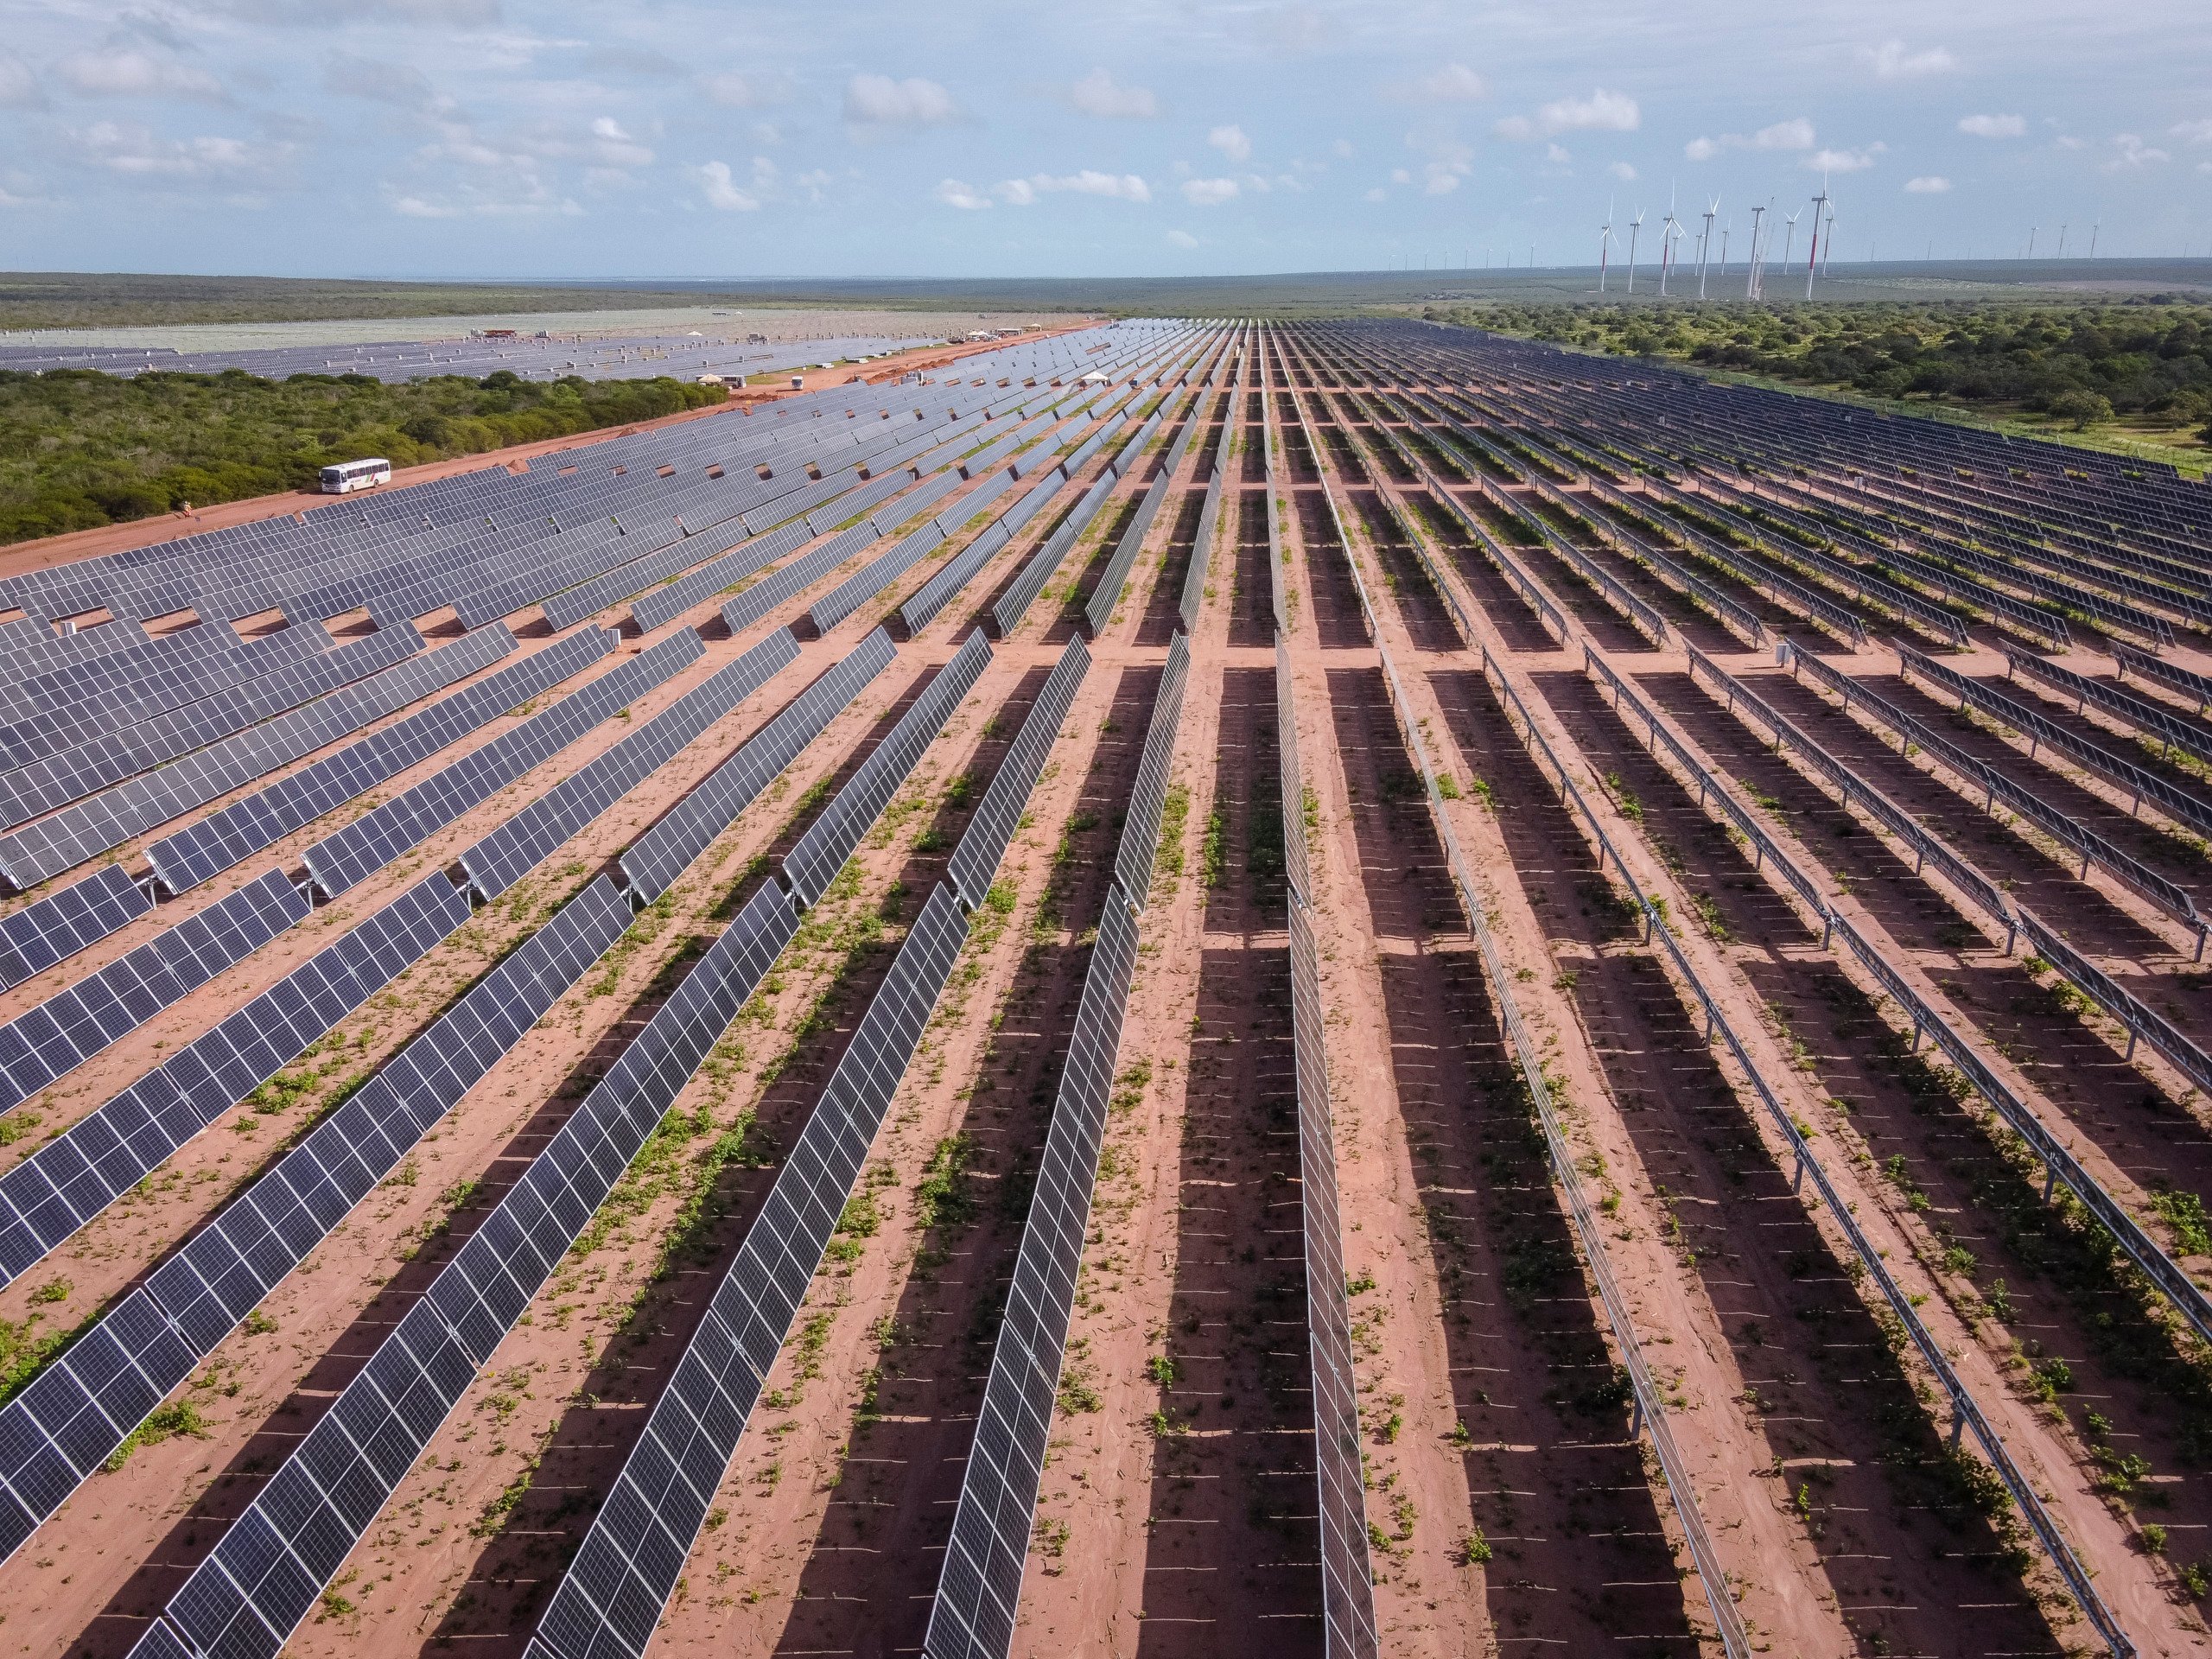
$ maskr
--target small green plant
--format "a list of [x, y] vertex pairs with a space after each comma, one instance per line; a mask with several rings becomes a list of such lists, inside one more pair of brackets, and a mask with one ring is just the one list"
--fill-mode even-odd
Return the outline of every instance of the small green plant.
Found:
[[1459, 1554], [1460, 1564], [1467, 1566], [1487, 1565], [1493, 1560], [1493, 1549], [1480, 1527], [1469, 1530], [1461, 1541]]
[[1179, 1376], [1178, 1368], [1172, 1357], [1163, 1355], [1154, 1355], [1148, 1359], [1146, 1365], [1147, 1374], [1152, 1382], [1163, 1388], [1172, 1388]]
[[2153, 1522], [2145, 1522], [2140, 1529], [2141, 1547], [2145, 1553], [2155, 1555], [2165, 1554], [2168, 1544], [2168, 1530], [2164, 1525]]
[[249, 1313], [243, 1323], [242, 1329], [246, 1335], [258, 1335], [274, 1332], [279, 1328], [276, 1320], [257, 1306]]

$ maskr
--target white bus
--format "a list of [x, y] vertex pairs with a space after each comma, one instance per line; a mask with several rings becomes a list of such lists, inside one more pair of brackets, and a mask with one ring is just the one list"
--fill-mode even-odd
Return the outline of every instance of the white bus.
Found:
[[388, 483], [391, 476], [391, 464], [387, 459], [370, 458], [321, 468], [320, 472], [321, 491], [325, 493], [340, 494]]

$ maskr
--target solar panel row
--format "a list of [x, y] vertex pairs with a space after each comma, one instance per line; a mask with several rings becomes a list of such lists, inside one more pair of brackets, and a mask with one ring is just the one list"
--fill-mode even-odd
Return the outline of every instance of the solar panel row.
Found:
[[[164, 887], [181, 893], [209, 879], [528, 701], [613, 651], [616, 636], [591, 628], [537, 652], [151, 845], [149, 856]], [[505, 655], [513, 648], [512, 636], [496, 626], [404, 666], [460, 677]], [[446, 664], [449, 652], [464, 653]], [[396, 686], [394, 696], [411, 687]]]
[[981, 569], [1011, 540], [1011, 532], [1002, 519], [988, 527], [930, 577], [900, 608], [900, 619], [910, 637], [934, 619]]
[[[1019, 624], [1031, 605], [1056, 573], [1070, 549], [1101, 509], [1118, 481], [1109, 470], [1096, 480], [1069, 513], [1023, 566], [994, 607], [993, 616], [1002, 638]], [[1071, 459], [1067, 470], [1071, 474], [1077, 464]]]
[[1028, 798], [1091, 659], [1081, 637], [1071, 637], [1037, 696], [948, 863], [947, 880], [970, 912], [983, 904], [997, 868], [1026, 810]]
[[272, 1659], [482, 1365], [552, 1270], [794, 932], [798, 916], [772, 886], [757, 893], [412, 1308], [139, 1640], [133, 1653]]
[[786, 629], [770, 635], [526, 806], [461, 855], [459, 861], [474, 893], [486, 901], [505, 892], [542, 860], [648, 778], [760, 686], [798, 658], [798, 646]]
[[773, 573], [764, 577], [723, 606], [720, 613], [733, 633], [753, 626], [779, 605], [795, 597], [880, 537], [873, 523], [863, 520]]
[[1115, 868], [1121, 888], [1132, 906], [1141, 912], [1147, 900], [1156, 859], [1167, 782], [1173, 761], [1190, 659], [1188, 636], [1178, 632], [1172, 644], [1147, 731], [1117, 851]]
[[871, 600], [945, 542], [945, 531], [933, 520], [922, 524], [816, 603], [810, 614], [817, 631], [825, 632]]
[[686, 629], [622, 664], [393, 798], [307, 849], [303, 859], [318, 887], [334, 897], [612, 717], [619, 709], [698, 659], [705, 649], [696, 631]]
[[632, 892], [645, 903], [656, 899], [760, 793], [897, 654], [887, 632], [878, 628], [825, 672], [690, 791], [621, 856], [620, 866]]
[[255, 1090], [468, 918], [467, 896], [440, 874], [410, 889], [147, 1075], [0, 1176], [0, 1274], [12, 1281], [148, 1173], [178, 1147]]
[[966, 922], [950, 887], [940, 883], [925, 904], [777, 1179], [676, 1370], [548, 1608], [529, 1651], [564, 1659], [607, 1659], [643, 1652], [825, 1248], [884, 1116], [966, 938]]
[[1370, 1656], [1379, 1651], [1363, 1500], [1363, 1463], [1344, 1261], [1320, 989], [1311, 912], [1296, 897], [1288, 906], [1294, 1040], [1298, 1108], [1301, 1205], [1313, 1407], [1325, 1649], [1332, 1655]]
[[1299, 759], [1293, 671], [1281, 635], [1278, 633], [1275, 643], [1279, 765], [1286, 849], [1287, 877], [1292, 895], [1301, 904], [1310, 904], [1312, 889], [1308, 849], [1306, 839], [1301, 773]]
[[868, 827], [878, 817], [992, 658], [990, 645], [981, 630], [976, 630], [868, 756], [783, 861], [783, 874], [798, 905], [804, 910], [817, 903], [854, 852]]
[[0, 918], [0, 989], [10, 988], [84, 950], [153, 908], [151, 897], [118, 864], [110, 864], [69, 887]]
[[0, 1410], [0, 1558], [11, 1552], [116, 1450], [148, 1413], [396, 1166], [418, 1141], [627, 929], [632, 914], [621, 893], [603, 876], [587, 887], [294, 1147]]
[[1163, 468], [1142, 497], [1107, 562], [1086, 607], [1086, 619], [1095, 638], [1112, 615], [1146, 537], [1172, 483], [1172, 469]]
[[923, 1648], [926, 1659], [1006, 1659], [1009, 1654], [1077, 1279], [1138, 943], [1135, 917], [1122, 887], [1109, 886], [984, 1391]]
[[[545, 600], [543, 610], [548, 623], [557, 630], [566, 628], [610, 606], [678, 577], [701, 562], [702, 553], [696, 543], [681, 541]], [[809, 534], [803, 522], [796, 522], [761, 537], [747, 538], [726, 545], [716, 554], [706, 556], [709, 568], [729, 571], [722, 585], [742, 579], [760, 563], [803, 544]], [[660, 623], [648, 624], [640, 620], [640, 628], [648, 632]], [[671, 620], [685, 606], [661, 620]]]
[[191, 915], [0, 1027], [0, 1111], [11, 1109], [307, 916], [309, 898], [280, 872], [271, 871], [197, 913]]
[[512, 637], [495, 625], [435, 652], [412, 656], [371, 677], [175, 760], [0, 840], [0, 868], [29, 882], [44, 879], [247, 784], [482, 668], [513, 649]]

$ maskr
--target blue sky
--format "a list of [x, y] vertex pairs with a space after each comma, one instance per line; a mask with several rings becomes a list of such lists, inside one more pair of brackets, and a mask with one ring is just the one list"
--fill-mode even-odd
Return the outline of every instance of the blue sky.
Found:
[[1717, 194], [1739, 257], [1754, 203], [1792, 212], [1828, 177], [1838, 205], [1840, 257], [2018, 254], [2037, 224], [2037, 253], [2084, 251], [2094, 220], [2100, 253], [2212, 256], [2212, 35], [2202, 0], [1873, 0], [1750, 5], [1738, 0], [1474, 4], [1132, 0], [1109, 5], [528, 3], [526, 0], [155, 0], [132, 7], [0, 0], [0, 268], [448, 277], [1115, 275], [1382, 268], [1402, 263], [1593, 263], [1609, 201], [1617, 226], [1643, 208], [1644, 258], [1673, 188], [1686, 218]]

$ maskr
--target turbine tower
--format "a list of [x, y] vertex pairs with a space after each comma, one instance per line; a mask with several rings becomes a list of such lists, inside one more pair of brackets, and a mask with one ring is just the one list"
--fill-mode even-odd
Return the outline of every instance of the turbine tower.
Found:
[[1717, 214], [1719, 198], [1710, 200], [1707, 209], [1703, 212], [1704, 228], [1700, 235], [1699, 296], [1701, 302], [1707, 298], [1707, 273], [1714, 219]]
[[1662, 226], [1662, 270], [1659, 291], [1661, 297], [1667, 297], [1669, 278], [1672, 266], [1672, 251], [1678, 225], [1675, 210], [1675, 192], [1670, 185], [1670, 206]]
[[1767, 210], [1765, 205], [1757, 205], [1752, 209], [1753, 223], [1751, 241], [1751, 251], [1747, 264], [1746, 299], [1754, 301], [1761, 297], [1760, 293], [1764, 250], [1762, 245], [1763, 216]]
[[1636, 216], [1630, 225], [1631, 238], [1628, 278], [1628, 293], [1633, 295], [1636, 270], [1637, 238], [1646, 211], [1639, 207]]
[[1610, 245], [1612, 235], [1613, 203], [1609, 200], [1607, 217], [1601, 229], [1600, 293], [1605, 293], [1609, 258]]
[[1827, 185], [1824, 175], [1823, 190], [1810, 203], [1814, 212], [1809, 249], [1806, 297], [1808, 301], [1813, 297], [1815, 272], [1818, 267], [1823, 212], [1828, 200]]

